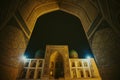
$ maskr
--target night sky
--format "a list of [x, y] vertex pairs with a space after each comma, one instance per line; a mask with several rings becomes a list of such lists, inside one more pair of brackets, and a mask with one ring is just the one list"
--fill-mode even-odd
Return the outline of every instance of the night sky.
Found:
[[90, 48], [82, 26], [80, 20], [76, 17], [72, 15], [65, 12], [59, 11], [56, 11], [49, 13], [39, 17], [35, 25], [31, 38], [29, 42], [26, 50], [25, 55], [29, 57], [34, 57], [34, 55], [37, 50], [41, 50], [41, 51], [45, 52], [46, 46], [47, 45], [68, 45], [69, 47], [69, 51], [73, 49], [77, 51], [79, 55], [80, 58], [83, 57], [87, 56], [85, 55], [90, 55], [92, 56]]

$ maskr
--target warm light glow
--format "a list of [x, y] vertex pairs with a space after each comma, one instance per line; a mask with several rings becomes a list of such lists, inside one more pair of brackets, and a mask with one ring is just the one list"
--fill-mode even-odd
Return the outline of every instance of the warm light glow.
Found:
[[26, 61], [27, 57], [26, 59], [26, 56], [21, 56], [20, 60], [22, 61]]
[[85, 58], [89, 59], [92, 57], [88, 56]]

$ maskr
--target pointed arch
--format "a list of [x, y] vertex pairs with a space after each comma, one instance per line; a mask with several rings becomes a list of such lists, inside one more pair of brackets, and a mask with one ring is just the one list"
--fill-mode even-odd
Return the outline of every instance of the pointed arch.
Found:
[[[54, 11], [59, 10], [64, 11], [70, 14], [72, 14], [79, 18], [80, 19], [82, 24], [85, 31], [86, 33], [90, 27], [90, 26], [98, 14], [97, 8], [90, 3], [89, 0], [79, 1], [80, 0], [74, 1], [70, 0], [64, 1], [60, 1], [60, 2], [56, 0], [47, 0], [43, 1], [37, 0], [30, 1], [32, 0], [28, 0], [19, 10], [19, 11], [25, 22], [27, 26], [31, 33], [32, 33], [34, 26], [38, 17], [44, 14]], [[86, 5], [88, 6], [85, 6]]]

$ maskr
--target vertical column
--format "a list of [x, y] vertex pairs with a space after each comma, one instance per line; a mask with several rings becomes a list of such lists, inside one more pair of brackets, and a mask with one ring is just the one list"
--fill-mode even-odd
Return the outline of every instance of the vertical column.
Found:
[[69, 58], [68, 47], [66, 46], [65, 45], [64, 50], [61, 51], [63, 52], [61, 52], [64, 59], [64, 70], [65, 76], [65, 80], [70, 80], [71, 76], [70, 73], [70, 69]]
[[50, 51], [48, 46], [46, 49], [45, 57], [45, 61], [44, 64], [43, 73], [41, 77], [41, 80], [49, 80], [49, 66], [50, 62], [49, 64], [50, 60], [50, 54], [51, 56]]

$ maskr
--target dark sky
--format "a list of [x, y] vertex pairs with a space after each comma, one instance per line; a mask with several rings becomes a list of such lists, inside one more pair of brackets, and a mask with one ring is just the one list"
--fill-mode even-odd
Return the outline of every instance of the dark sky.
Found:
[[56, 11], [49, 13], [42, 16], [38, 18], [37, 23], [36, 21], [35, 27], [33, 31], [32, 35], [27, 48], [25, 54], [26, 55], [30, 57], [33, 57], [36, 51], [40, 49], [40, 50], [45, 51], [46, 46], [47, 44], [50, 45], [50, 44], [53, 45], [68, 45], [69, 47], [69, 51], [73, 49], [77, 51], [79, 53], [79, 57], [84, 57], [88, 54], [92, 55], [91, 54], [91, 51], [86, 37], [82, 26], [80, 20], [76, 17], [72, 15], [65, 12], [59, 11]]

